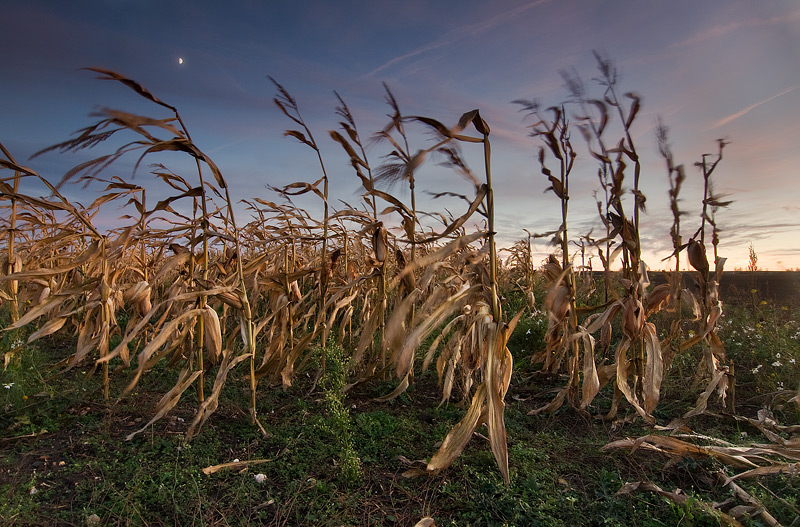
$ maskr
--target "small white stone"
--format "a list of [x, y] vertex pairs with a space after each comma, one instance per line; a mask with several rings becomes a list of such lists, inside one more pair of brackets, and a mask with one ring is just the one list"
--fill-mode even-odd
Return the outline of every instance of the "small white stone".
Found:
[[241, 461], [237, 458], [236, 457], [233, 461], [233, 463], [237, 463]]
[[263, 484], [266, 479], [266, 475], [262, 473], [261, 473], [254, 475], [254, 480], [259, 484]]

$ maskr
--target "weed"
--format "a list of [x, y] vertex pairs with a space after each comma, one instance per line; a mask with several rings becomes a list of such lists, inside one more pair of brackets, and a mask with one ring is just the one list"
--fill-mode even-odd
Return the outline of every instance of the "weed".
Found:
[[331, 438], [335, 445], [340, 480], [346, 485], [350, 486], [358, 484], [363, 476], [361, 461], [358, 457], [353, 443], [353, 422], [348, 410], [345, 405], [343, 392], [346, 382], [347, 360], [341, 347], [335, 344], [331, 344], [324, 348], [320, 348], [320, 353], [324, 354], [325, 369], [322, 380], [322, 386], [325, 396], [326, 417], [320, 424], [320, 428]]

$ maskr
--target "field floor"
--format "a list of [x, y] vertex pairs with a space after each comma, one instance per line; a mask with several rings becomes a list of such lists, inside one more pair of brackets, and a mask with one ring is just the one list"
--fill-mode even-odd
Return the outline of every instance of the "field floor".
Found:
[[[397, 386], [394, 382], [376, 380], [356, 386], [343, 396], [331, 393], [323, 379], [315, 383], [316, 368], [310, 368], [289, 390], [260, 386], [258, 406], [266, 438], [249, 421], [247, 375], [241, 371], [227, 383], [218, 409], [195, 439], [184, 445], [184, 433], [197, 408], [196, 395], [190, 388], [175, 410], [129, 442], [124, 437], [146, 424], [159, 397], [171, 387], [178, 372], [159, 366], [144, 377], [133, 394], [119, 401], [103, 401], [98, 374], [87, 378], [83, 369], [56, 376], [55, 361], [68, 354], [69, 340], [46, 340], [2, 373], [0, 431], [0, 525], [226, 525], [413, 526], [424, 517], [432, 517], [438, 526], [565, 525], [680, 526], [732, 524], [708, 507], [715, 503], [725, 512], [746, 504], [720, 483], [719, 476], [743, 471], [710, 456], [669, 457], [647, 448], [600, 450], [611, 441], [669, 433], [649, 427], [624, 405], [620, 415], [631, 420], [610, 422], [595, 417], [610, 407], [612, 393], [606, 387], [586, 414], [566, 405], [553, 414], [529, 416], [531, 410], [547, 403], [566, 379], [538, 374], [525, 362], [532, 346], [539, 346], [541, 319], [525, 316], [509, 345], [518, 360], [505, 408], [512, 484], [504, 485], [481, 427], [457, 461], [441, 474], [408, 478], [402, 473], [422, 466], [464, 412], [459, 393], [442, 406], [435, 371], [418, 374], [408, 391], [391, 402], [374, 401]], [[768, 414], [785, 444], [796, 444], [800, 413], [794, 404], [785, 402], [797, 388], [783, 385], [797, 379], [798, 339], [790, 311], [777, 306], [766, 315], [784, 318], [781, 348], [736, 344], [736, 335], [746, 333], [744, 321], [722, 325], [732, 354], [741, 355], [736, 415], [757, 420]], [[736, 480], [741, 489], [761, 503], [781, 525], [800, 525], [800, 477], [795, 472]], [[712, 397], [707, 413], [689, 420], [691, 443], [750, 445], [771, 442], [759, 427], [726, 414]], [[653, 414], [662, 426], [692, 407], [702, 389], [678, 378], [690, 379], [698, 354], [674, 365], [662, 391], [662, 402]], [[683, 497], [678, 501], [651, 491], [617, 495], [623, 484], [645, 481]], [[771, 338], [763, 314], [748, 318], [764, 336], [752, 342]], [[740, 519], [743, 525], [768, 525], [755, 506], [752, 519]], [[203, 468], [239, 460], [239, 465], [206, 475]], [[120, 393], [128, 378], [116, 375], [111, 394]], [[784, 368], [761, 364], [772, 358]]]

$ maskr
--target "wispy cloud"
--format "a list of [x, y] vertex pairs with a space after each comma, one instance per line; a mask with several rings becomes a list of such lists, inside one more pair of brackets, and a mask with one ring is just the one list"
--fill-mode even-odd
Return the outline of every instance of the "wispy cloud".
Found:
[[393, 58], [369, 72], [365, 77], [371, 77], [397, 64], [412, 58], [453, 44], [459, 41], [477, 36], [498, 26], [507, 21], [512, 20], [529, 10], [547, 3], [551, 0], [537, 0], [499, 14], [483, 22], [465, 25], [450, 31], [439, 39], [399, 56]]
[[715, 129], [725, 125], [745, 115], [754, 109], [762, 105], [772, 101], [782, 96], [797, 90], [800, 86], [796, 85], [795, 86], [788, 88], [773, 96], [753, 104], [720, 120], [710, 127], [710, 129]]
[[746, 28], [777, 25], [778, 24], [784, 24], [800, 20], [800, 10], [796, 10], [786, 15], [767, 18], [757, 18], [741, 21], [737, 21], [722, 25], [718, 25], [706, 28], [694, 35], [680, 42], [675, 43], [672, 47], [682, 47], [696, 45], [705, 41], [723, 36], [740, 29]]
[[250, 133], [243, 137], [238, 139], [219, 146], [207, 151], [208, 154], [214, 154], [219, 152], [223, 150], [249, 141], [253, 138], [259, 135], [264, 135], [259, 132]]

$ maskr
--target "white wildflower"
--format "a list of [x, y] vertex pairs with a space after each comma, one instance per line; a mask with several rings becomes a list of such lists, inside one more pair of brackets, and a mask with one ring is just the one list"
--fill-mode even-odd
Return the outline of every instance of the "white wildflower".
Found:
[[257, 482], [255, 483], [262, 484], [266, 479], [266, 475], [262, 473], [260, 473], [255, 475], [254, 476], [254, 480]]
[[11, 382], [12, 383], [3, 384], [3, 387], [8, 390], [10, 390], [12, 386], [14, 386], [15, 383]]
[[781, 367], [782, 365], [783, 364], [779, 361], [774, 361], [771, 365], [774, 367]]

